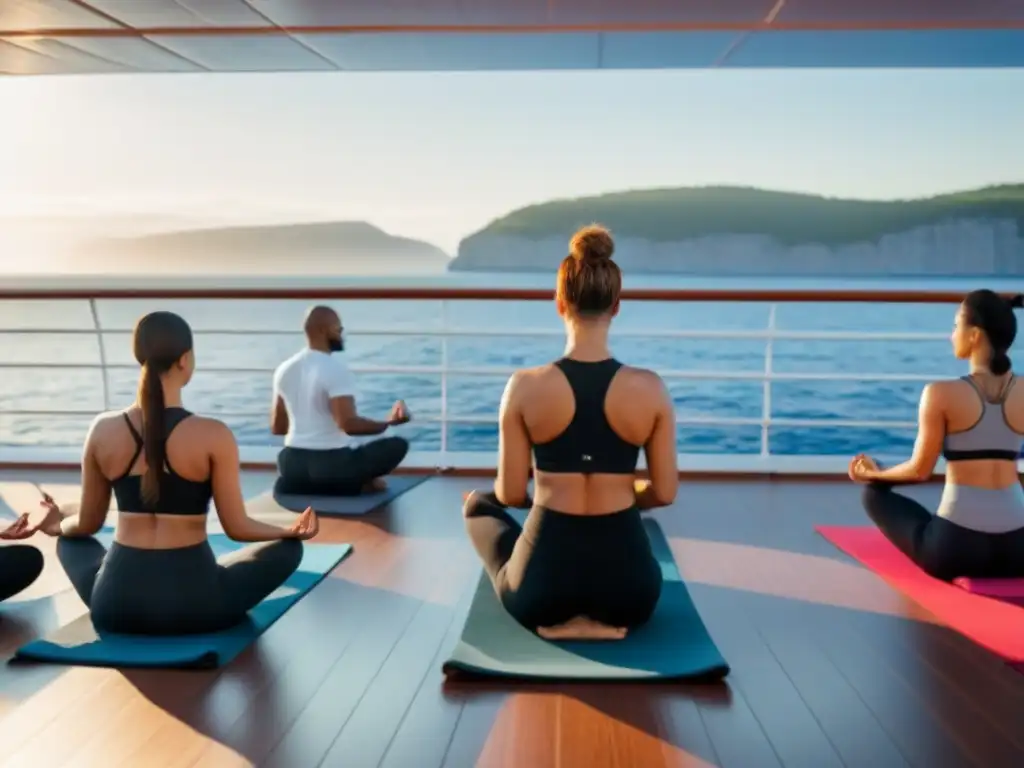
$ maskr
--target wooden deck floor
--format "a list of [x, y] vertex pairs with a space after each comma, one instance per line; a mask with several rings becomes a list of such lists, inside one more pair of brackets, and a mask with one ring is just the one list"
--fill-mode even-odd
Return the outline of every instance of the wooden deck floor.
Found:
[[[360, 520], [323, 520], [322, 539], [353, 542], [356, 552], [233, 664], [213, 672], [133, 672], [48, 666], [0, 668], [0, 766], [103, 766], [216, 766], [445, 768], [486, 767], [718, 766], [724, 768], [903, 766], [1013, 768], [1024, 764], [1024, 677], [943, 626], [815, 535], [813, 523], [861, 523], [855, 489], [847, 484], [775, 482], [687, 483], [675, 507], [658, 513], [706, 623], [734, 670], [723, 686], [443, 686], [439, 664], [457, 639], [479, 567], [461, 531], [460, 496], [480, 480], [433, 479], [397, 500], [389, 509]], [[84, 612], [52, 557], [41, 581], [5, 610], [0, 647], [5, 658], [21, 643]], [[39, 498], [26, 483], [0, 482], [6, 505], [26, 510]], [[77, 490], [72, 476], [36, 476], [58, 500], [73, 498]], [[270, 477], [250, 475], [246, 491], [251, 498], [269, 486]], [[938, 488], [924, 488], [921, 495], [937, 500]]]

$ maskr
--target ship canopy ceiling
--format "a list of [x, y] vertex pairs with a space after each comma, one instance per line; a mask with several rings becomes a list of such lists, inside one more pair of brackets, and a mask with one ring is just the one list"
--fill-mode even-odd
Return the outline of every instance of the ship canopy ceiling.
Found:
[[716, 67], [1024, 67], [1024, 0], [0, 0], [0, 73], [12, 75], [268, 71], [438, 71], [697, 68]]

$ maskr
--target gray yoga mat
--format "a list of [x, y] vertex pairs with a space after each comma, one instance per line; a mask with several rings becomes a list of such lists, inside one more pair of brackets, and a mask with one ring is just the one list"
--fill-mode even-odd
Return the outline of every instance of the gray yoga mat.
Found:
[[272, 494], [274, 501], [281, 507], [290, 511], [301, 513], [308, 507], [312, 507], [319, 516], [357, 516], [369, 513], [384, 506], [396, 498], [426, 481], [430, 477], [426, 475], [394, 475], [386, 478], [387, 488], [379, 492], [348, 496], [330, 496], [281, 493], [275, 488]]
[[662, 566], [664, 580], [662, 593], [654, 614], [647, 624], [629, 632], [625, 639], [613, 641], [547, 641], [518, 623], [501, 605], [486, 574], [482, 574], [460, 639], [452, 654], [442, 667], [445, 676], [560, 681], [605, 681], [712, 680], [726, 677], [729, 667], [707, 630], [680, 575], [664, 532], [654, 520], [646, 520], [645, 527], [656, 556]]

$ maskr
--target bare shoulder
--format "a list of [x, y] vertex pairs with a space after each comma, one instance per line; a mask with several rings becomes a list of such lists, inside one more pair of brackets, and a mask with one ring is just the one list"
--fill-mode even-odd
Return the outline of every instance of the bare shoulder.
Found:
[[508, 389], [518, 391], [529, 391], [542, 386], [554, 379], [556, 370], [554, 366], [549, 364], [516, 370], [509, 379]]
[[525, 402], [535, 402], [539, 400], [544, 400], [550, 395], [557, 393], [566, 387], [566, 382], [564, 377], [554, 364], [549, 363], [533, 367], [518, 369], [512, 374], [507, 383], [503, 397], [503, 403], [505, 407], [517, 408]]
[[620, 372], [622, 382], [631, 394], [648, 398], [664, 398], [668, 396], [664, 380], [654, 370], [629, 366], [623, 366]]
[[89, 438], [96, 440], [105, 440], [118, 431], [124, 429], [125, 422], [125, 418], [129, 413], [125, 411], [113, 411], [101, 413], [94, 418], [89, 430]]
[[209, 441], [212, 445], [227, 441], [234, 442], [235, 438], [231, 429], [222, 421], [216, 418], [194, 415], [182, 425], [188, 424], [188, 429], [202, 439]]
[[960, 378], [943, 379], [930, 382], [925, 385], [922, 391], [922, 398], [927, 397], [934, 399], [939, 398], [945, 399], [958, 397], [962, 397], [966, 394], [976, 396], [976, 390], [970, 383]]
[[978, 396], [976, 391], [971, 384], [961, 379], [943, 379], [927, 383], [923, 388], [920, 400], [922, 407], [944, 411], [967, 399], [975, 402]]
[[534, 381], [552, 375], [557, 369], [551, 362], [537, 366], [528, 368], [524, 368], [516, 370], [513, 377], [519, 380], [526, 381]]

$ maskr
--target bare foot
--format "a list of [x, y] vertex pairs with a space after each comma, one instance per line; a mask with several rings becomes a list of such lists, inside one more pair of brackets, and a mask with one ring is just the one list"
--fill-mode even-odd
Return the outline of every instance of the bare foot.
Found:
[[620, 640], [626, 637], [627, 628], [609, 626], [595, 621], [585, 616], [579, 616], [563, 624], [550, 627], [538, 627], [537, 634], [546, 640]]
[[362, 491], [365, 493], [374, 493], [386, 490], [387, 486], [385, 480], [380, 477], [371, 480], [364, 484]]

